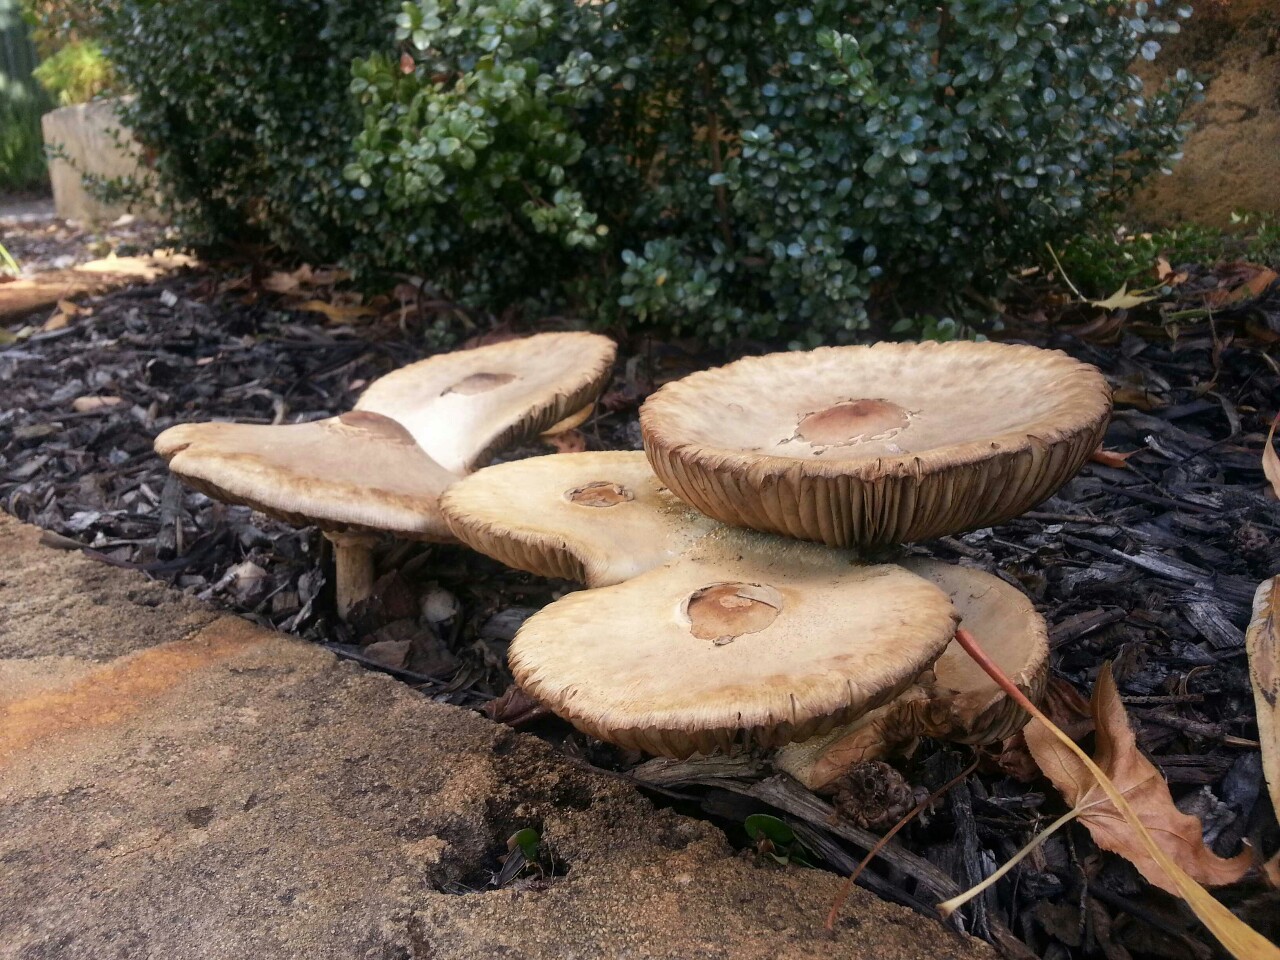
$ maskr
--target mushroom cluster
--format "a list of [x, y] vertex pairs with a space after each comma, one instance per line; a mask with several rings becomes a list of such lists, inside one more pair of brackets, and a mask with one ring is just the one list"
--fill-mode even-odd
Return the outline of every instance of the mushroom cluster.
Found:
[[748, 358], [665, 385], [640, 410], [644, 452], [564, 453], [477, 468], [505, 447], [582, 421], [608, 379], [616, 349], [611, 340], [587, 333], [555, 333], [442, 355], [407, 366], [371, 384], [352, 411], [327, 420], [278, 427], [209, 422], [172, 427], [158, 437], [155, 448], [185, 482], [218, 499], [245, 504], [287, 522], [318, 525], [334, 546], [338, 608], [343, 616], [372, 589], [372, 546], [380, 534], [425, 541], [460, 541], [517, 569], [585, 585], [526, 620], [508, 650], [512, 673], [523, 690], [586, 733], [623, 746], [672, 757], [749, 747], [776, 747], [775, 764], [817, 790], [828, 786], [853, 762], [885, 756], [925, 735], [970, 743], [994, 742], [1018, 729], [1026, 717], [951, 641], [962, 620], [1026, 694], [1039, 697], [1048, 672], [1046, 624], [1022, 592], [990, 573], [903, 554], [902, 544], [1000, 522], [1047, 498], [1074, 474], [1100, 441], [1110, 414], [1110, 391], [1098, 370], [1051, 350], [986, 343], [877, 344]]
[[451, 485], [439, 502], [444, 521], [460, 541], [513, 567], [586, 585], [528, 618], [510, 645], [508, 661], [522, 689], [578, 728], [603, 740], [670, 758], [745, 747], [779, 747], [774, 763], [817, 790], [829, 785], [850, 763], [886, 755], [923, 735], [984, 744], [1011, 735], [1026, 718], [951, 640], [962, 619], [1025, 693], [1038, 698], [1048, 675], [1046, 624], [1023, 593], [991, 573], [904, 555], [902, 544], [1001, 522], [1047, 498], [1074, 474], [1100, 442], [1110, 414], [1110, 389], [1098, 370], [1055, 351], [988, 343], [884, 344], [748, 358], [668, 384], [646, 400], [640, 415], [645, 452], [555, 454], [489, 467]]
[[428, 542], [457, 542], [439, 509], [442, 492], [503, 449], [564, 426], [589, 411], [608, 380], [617, 349], [612, 340], [592, 333], [569, 332], [541, 334], [436, 356], [404, 367], [370, 384], [352, 411], [328, 419], [298, 424], [259, 425], [213, 422], [178, 425], [159, 434], [154, 448], [186, 483], [217, 500], [246, 505], [287, 523], [318, 526], [333, 546], [338, 611], [344, 618], [354, 604], [367, 597], [373, 586], [372, 549], [381, 535]]

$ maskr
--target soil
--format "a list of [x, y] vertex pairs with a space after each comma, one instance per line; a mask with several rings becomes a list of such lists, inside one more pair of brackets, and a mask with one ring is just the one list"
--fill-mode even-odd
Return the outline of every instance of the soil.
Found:
[[[288, 631], [399, 679], [432, 699], [476, 709], [539, 736], [573, 759], [644, 784], [656, 801], [714, 821], [737, 844], [750, 847], [743, 819], [762, 810], [788, 819], [811, 860], [847, 872], [873, 840], [859, 823], [885, 824], [883, 809], [833, 808], [784, 778], [771, 778], [767, 755], [742, 758], [714, 767], [653, 763], [579, 735], [509, 688], [505, 647], [524, 618], [574, 586], [518, 574], [459, 548], [387, 543], [380, 554], [376, 594], [345, 625], [335, 617], [322, 537], [211, 501], [176, 484], [150, 449], [155, 434], [175, 422], [223, 418], [263, 423], [321, 418], [348, 410], [368, 381], [426, 353], [452, 311], [403, 299], [360, 327], [328, 323], [317, 312], [301, 313], [259, 271], [196, 271], [96, 298], [69, 324], [0, 349], [0, 509], [47, 529], [46, 540], [112, 566], [136, 570], [262, 624]], [[1280, 831], [1262, 783], [1243, 637], [1255, 584], [1280, 569], [1280, 511], [1261, 474], [1261, 446], [1280, 391], [1280, 286], [1253, 267], [1173, 265], [1187, 276], [1169, 298], [1128, 315], [1057, 306], [1046, 315], [1044, 293], [1035, 291], [1007, 317], [1007, 336], [1064, 350], [1101, 368], [1116, 390], [1117, 410], [1105, 447], [1133, 455], [1091, 464], [1051, 500], [1011, 523], [911, 547], [910, 552], [983, 567], [1028, 593], [1050, 622], [1056, 699], [1076, 703], [1110, 660], [1145, 749], [1169, 780], [1181, 807], [1202, 817], [1210, 847], [1227, 856], [1247, 841], [1266, 855], [1280, 847]], [[1058, 834], [964, 915], [966, 928], [1009, 949], [1010, 931], [1042, 956], [1205, 958], [1217, 950], [1179, 902], [1149, 886], [1125, 861], [1096, 849], [1083, 827]], [[980, 768], [902, 834], [861, 881], [882, 895], [928, 912], [941, 890], [968, 887], [1010, 856], [1063, 808], [1016, 739], [983, 754]], [[590, 449], [638, 449], [637, 406], [661, 382], [767, 345], [708, 352], [690, 343], [623, 339], [617, 373], [595, 414], [567, 443]], [[968, 749], [929, 742], [899, 761], [877, 804], [900, 811], [902, 797], [940, 787], [971, 762]], [[1252, 878], [1220, 895], [1275, 938], [1275, 895]], [[474, 340], [510, 334], [489, 324], [468, 330]], [[76, 399], [93, 396], [107, 403], [73, 410]], [[552, 452], [535, 443], [506, 457]], [[328, 288], [304, 295], [342, 297]]]
[[1195, 13], [1181, 34], [1168, 40], [1154, 68], [1145, 78], [1157, 81], [1183, 67], [1208, 82], [1204, 101], [1190, 109], [1186, 118], [1196, 125], [1171, 176], [1158, 176], [1136, 199], [1132, 209], [1142, 219], [1153, 224], [1174, 225], [1188, 221], [1229, 228], [1233, 212], [1280, 215], [1280, 55], [1280, 25], [1273, 0], [1206, 0], [1195, 4]]

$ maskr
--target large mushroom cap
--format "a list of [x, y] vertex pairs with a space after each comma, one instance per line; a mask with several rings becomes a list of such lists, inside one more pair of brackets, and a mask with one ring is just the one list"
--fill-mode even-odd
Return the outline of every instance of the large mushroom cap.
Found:
[[672, 495], [658, 480], [642, 452], [616, 451], [548, 455], [485, 468], [451, 487], [440, 504], [453, 533], [467, 545], [514, 568], [549, 577], [561, 577], [597, 587], [618, 583], [672, 560], [696, 540], [723, 525], [700, 514]]
[[1026, 346], [967, 342], [915, 344], [884, 343], [748, 358], [665, 385], [644, 404], [640, 415], [645, 447], [656, 473], [673, 492], [703, 512], [730, 524], [843, 546], [866, 546], [918, 540], [995, 523], [1016, 515], [1046, 498], [1075, 473], [1099, 443], [1111, 410], [1109, 388], [1098, 370], [1060, 353]]
[[[1047, 625], [1026, 594], [997, 577], [977, 569], [925, 558], [913, 558], [902, 561], [903, 567], [939, 586], [950, 598], [964, 627], [973, 634], [994, 662], [1034, 703], [1042, 697], [1048, 678], [1049, 650]], [[932, 696], [935, 706], [921, 716], [921, 731], [926, 735], [972, 744], [992, 743], [1011, 736], [1027, 722], [1028, 715], [997, 686], [987, 673], [956, 643], [951, 643], [933, 665]]]
[[385, 416], [367, 412], [352, 412], [333, 418], [301, 424], [272, 426], [212, 422], [175, 426], [163, 432], [155, 442], [155, 451], [168, 461], [171, 470], [194, 488], [225, 502], [245, 504], [284, 521], [302, 526], [314, 524], [329, 532], [388, 532], [407, 539], [449, 541], [453, 538], [439, 510], [439, 497], [455, 477], [427, 456], [403, 427]]
[[939, 588], [899, 567], [858, 565], [846, 554], [808, 544], [724, 529], [698, 541], [678, 560], [618, 585], [570, 594], [527, 620], [510, 647], [510, 663], [517, 682], [532, 696], [588, 734], [622, 745], [676, 758], [742, 744], [777, 745], [816, 734], [854, 718], [894, 696], [936, 658], [954, 634], [952, 606]]
[[[817, 791], [828, 787], [856, 762], [882, 757], [926, 735], [955, 742], [982, 744], [1005, 740], [1024, 725], [1028, 717], [956, 643], [950, 643], [935, 663], [895, 700], [851, 723], [806, 742], [785, 746], [775, 758], [775, 765]], [[903, 567], [939, 586], [949, 596], [964, 627], [972, 632], [992, 659], [1034, 702], [1042, 696], [1048, 676], [1049, 648], [1045, 622], [1025, 595], [1002, 580], [983, 571], [923, 558], [903, 560]]]
[[404, 425], [427, 454], [448, 471], [464, 475], [494, 455], [501, 448], [535, 436], [592, 403], [606, 383], [616, 354], [616, 345], [606, 337], [582, 332], [543, 334], [434, 356], [394, 371], [369, 385], [355, 409], [380, 413]]

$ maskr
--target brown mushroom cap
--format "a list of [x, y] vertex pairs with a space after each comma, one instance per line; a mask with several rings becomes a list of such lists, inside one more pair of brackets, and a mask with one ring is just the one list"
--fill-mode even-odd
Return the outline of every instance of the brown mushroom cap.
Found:
[[694, 541], [723, 525], [694, 511], [662, 486], [642, 452], [614, 451], [547, 455], [488, 467], [451, 486], [440, 506], [455, 536], [469, 546], [512, 567], [544, 576], [571, 579], [594, 588], [621, 582], [674, 559]]
[[394, 371], [369, 385], [355, 409], [383, 414], [404, 425], [427, 454], [447, 471], [466, 475], [502, 448], [535, 436], [592, 403], [609, 378], [617, 346], [605, 336], [581, 332], [543, 334], [434, 356]]
[[856, 717], [893, 697], [940, 654], [954, 633], [952, 605], [937, 587], [899, 567], [858, 565], [849, 555], [808, 544], [723, 528], [699, 540], [677, 560], [618, 585], [574, 593], [556, 601], [525, 622], [510, 647], [510, 664], [517, 682], [534, 698], [591, 735], [628, 747], [676, 757], [746, 744], [777, 745], [817, 734]]
[[[971, 744], [993, 743], [1013, 735], [1029, 718], [965, 652], [953, 641], [932, 666], [896, 699], [849, 725], [802, 743], [793, 743], [778, 752], [774, 764], [816, 791], [827, 788], [856, 762], [884, 757], [912, 744], [920, 735]], [[912, 558], [901, 563], [907, 569], [937, 585], [949, 596], [965, 628], [971, 631], [994, 661], [1034, 701], [1042, 697], [1048, 675], [1049, 653], [1046, 624], [1026, 595], [997, 577], [978, 570], [930, 559]]]
[[867, 546], [918, 540], [995, 523], [1019, 514], [1048, 497], [1077, 471], [1101, 440], [1110, 412], [1110, 389], [1098, 370], [1060, 353], [1027, 346], [970, 342], [904, 344], [884, 343], [748, 358], [667, 384], [645, 402], [640, 416], [645, 448], [656, 473], [673, 492], [699, 510], [727, 523], [840, 546]]
[[301, 526], [314, 524], [329, 532], [389, 532], [403, 538], [446, 542], [454, 540], [439, 510], [439, 496], [456, 478], [420, 450], [405, 428], [383, 415], [354, 411], [334, 418], [302, 424], [271, 426], [214, 422], [180, 425], [166, 430], [155, 440], [155, 451], [167, 460], [172, 471], [201, 492], [224, 502], [245, 504], [271, 516]]

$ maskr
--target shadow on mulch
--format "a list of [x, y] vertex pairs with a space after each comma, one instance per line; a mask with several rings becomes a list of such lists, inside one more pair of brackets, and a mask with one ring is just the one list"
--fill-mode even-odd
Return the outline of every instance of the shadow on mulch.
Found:
[[[530, 577], [458, 548], [389, 543], [378, 556], [381, 577], [374, 595], [345, 625], [334, 617], [323, 539], [191, 492], [174, 481], [150, 448], [154, 436], [173, 423], [212, 419], [265, 423], [320, 419], [351, 408], [365, 384], [425, 353], [411, 326], [330, 327], [212, 273], [192, 273], [90, 300], [93, 313], [0, 350], [0, 508], [47, 531], [46, 542], [151, 576], [399, 677], [435, 699], [474, 708], [558, 742], [567, 754], [616, 775], [631, 777], [644, 758], [590, 740], [509, 691], [506, 647], [523, 619], [574, 586]], [[1265, 493], [1259, 450], [1280, 392], [1274, 342], [1256, 337], [1265, 297], [1236, 317], [1229, 310], [1181, 326], [1177, 339], [1133, 323], [1082, 328], [1106, 344], [1056, 334], [1046, 325], [1016, 327], [1019, 336], [1094, 363], [1108, 375], [1120, 401], [1105, 447], [1133, 453], [1122, 466], [1093, 462], [1055, 497], [1016, 521], [908, 548], [988, 570], [1029, 594], [1050, 623], [1055, 684], [1087, 695], [1103, 662], [1111, 661], [1143, 747], [1168, 779], [1181, 808], [1202, 818], [1209, 847], [1226, 857], [1247, 841], [1262, 852], [1276, 849], [1280, 835], [1263, 783], [1243, 638], [1255, 585], [1280, 569], [1280, 508]], [[1179, 902], [1149, 886], [1125, 861], [1099, 851], [1078, 825], [1058, 834], [965, 913], [964, 927], [1016, 954], [1017, 936], [1041, 956], [1207, 958], [1219, 952]], [[932, 914], [932, 904], [986, 876], [1062, 810], [1058, 795], [1012, 754], [994, 750], [979, 769], [893, 844], [863, 881], [881, 894]], [[742, 820], [760, 810], [785, 815], [814, 859], [847, 873], [874, 836], [789, 780], [774, 778], [762, 758], [745, 758], [708, 770], [675, 766], [642, 772], [656, 801], [717, 820], [745, 846]], [[638, 405], [657, 384], [727, 357], [696, 354], [683, 344], [624, 343], [616, 378], [581, 435], [587, 449], [639, 449]], [[928, 741], [896, 766], [910, 786], [934, 789], [968, 765], [970, 754]], [[1223, 897], [1266, 934], [1277, 936], [1275, 897], [1246, 882]], [[535, 444], [507, 458], [552, 452]]]

